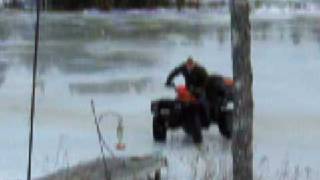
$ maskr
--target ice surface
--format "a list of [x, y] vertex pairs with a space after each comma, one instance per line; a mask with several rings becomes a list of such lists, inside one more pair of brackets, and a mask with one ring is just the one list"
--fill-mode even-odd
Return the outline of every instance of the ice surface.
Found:
[[[191, 55], [208, 68], [208, 71], [231, 76], [232, 72], [229, 19], [227, 14], [208, 10], [198, 11], [192, 10], [178, 11], [161, 9], [153, 12], [145, 11], [100, 13], [102, 12], [48, 13], [42, 14], [42, 21], [37, 88], [35, 139], [33, 165], [33, 176], [37, 177], [63, 167], [70, 166], [99, 156], [99, 148], [92, 115], [90, 109], [90, 99], [95, 100], [98, 113], [111, 110], [121, 113], [124, 118], [126, 150], [122, 152], [115, 151], [117, 122], [112, 119], [103, 121], [103, 129], [107, 141], [118, 155], [137, 155], [160, 150], [169, 157], [169, 166], [166, 173], [168, 179], [185, 179], [202, 178], [207, 172], [216, 178], [230, 175], [231, 161], [230, 143], [221, 137], [215, 126], [205, 133], [203, 154], [199, 152], [190, 139], [186, 137], [182, 131], [170, 132], [167, 145], [153, 144], [150, 100], [161, 97], [173, 97], [174, 93], [163, 86], [167, 74], [171, 69]], [[311, 14], [275, 9], [260, 9], [252, 14], [252, 60], [254, 76], [255, 117], [254, 128], [254, 162], [257, 175], [277, 177], [286, 164], [293, 170], [297, 164], [306, 173], [310, 169], [314, 179], [318, 179], [319, 161], [317, 140], [320, 136], [318, 129], [319, 119], [318, 105], [319, 97], [320, 39], [319, 15], [315, 12]], [[33, 47], [33, 14], [7, 11], [0, 13], [0, 60], [6, 64], [1, 70], [0, 75], [3, 79], [0, 83], [0, 129], [2, 133], [0, 140], [0, 170], [0, 180], [25, 179], [27, 160], [27, 143], [29, 111], [31, 88], [31, 67]], [[87, 90], [83, 93], [71, 90], [74, 85], [80, 85]], [[113, 91], [101, 91], [102, 87]]]

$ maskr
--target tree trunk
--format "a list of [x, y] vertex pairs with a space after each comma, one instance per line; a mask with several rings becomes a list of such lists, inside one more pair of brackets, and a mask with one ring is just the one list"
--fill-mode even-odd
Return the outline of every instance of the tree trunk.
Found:
[[232, 47], [233, 69], [235, 84], [235, 106], [233, 128], [233, 140], [232, 144], [233, 160], [233, 180], [253, 180], [253, 153], [252, 148], [253, 126], [253, 109], [252, 86], [252, 74], [250, 53], [251, 40], [249, 14], [249, 5], [248, 0], [230, 0], [231, 24], [231, 37]]

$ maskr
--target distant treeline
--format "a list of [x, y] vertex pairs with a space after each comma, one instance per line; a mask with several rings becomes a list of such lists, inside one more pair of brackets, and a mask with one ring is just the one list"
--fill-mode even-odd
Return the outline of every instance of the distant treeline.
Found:
[[[118, 9], [144, 8], [169, 7], [175, 7], [179, 8], [188, 7], [199, 7], [203, 3], [207, 3], [207, 5], [214, 8], [228, 5], [228, 0], [213, 0], [209, 1], [199, 0], [41, 0], [43, 8], [46, 10], [76, 10], [89, 9], [91, 8], [103, 10]], [[255, 8], [258, 8], [262, 6], [278, 5], [279, 7], [287, 6], [298, 9], [306, 7], [308, 2], [318, 2], [318, 0], [298, 1], [294, 1], [264, 0], [250, 0], [251, 6]], [[5, 7], [10, 8], [27, 9], [34, 8], [36, 0], [2, 0]]]
[[95, 8], [99, 9], [108, 10], [114, 8], [140, 8], [151, 7], [166, 6], [170, 5], [169, 0], [63, 0], [65, 1], [57, 0], [46, 0], [44, 6], [48, 8], [46, 9], [65, 10], [75, 10], [91, 8]]
[[[95, 8], [99, 9], [108, 10], [115, 8], [116, 9], [120, 9], [141, 8], [146, 8], [165, 7], [174, 6], [180, 8], [187, 6], [190, 7], [199, 7], [202, 1], [203, 0], [63, 0], [65, 1], [57, 0], [45, 0], [45, 6], [48, 9], [74, 10], [75, 10], [91, 8]], [[226, 0], [215, 0], [212, 4], [219, 5], [224, 4]]]
[[[186, 6], [191, 7], [198, 7], [202, 0], [41, 0], [43, 8], [47, 10], [77, 10], [88, 9], [92, 8], [104, 10], [117, 9], [143, 8], [167, 7], [171, 6], [175, 6], [179, 8]], [[35, 6], [35, 0], [4, 0], [6, 7], [17, 8], [24, 8], [28, 7], [31, 8]], [[225, 2], [225, 0], [216, 0], [215, 3], [218, 4]]]

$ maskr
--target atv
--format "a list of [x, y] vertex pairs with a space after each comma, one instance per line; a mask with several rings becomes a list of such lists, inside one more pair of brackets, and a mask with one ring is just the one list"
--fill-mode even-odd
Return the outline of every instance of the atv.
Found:
[[202, 143], [202, 129], [204, 128], [208, 129], [211, 124], [217, 124], [221, 135], [228, 139], [230, 139], [232, 135], [232, 123], [234, 104], [233, 92], [234, 86], [233, 80], [219, 75], [212, 75], [208, 78], [206, 90], [206, 96], [208, 104], [209, 114], [209, 118], [206, 118], [205, 111], [193, 95], [189, 91], [184, 85], [175, 87], [176, 93], [176, 99], [159, 99], [151, 102], [151, 111], [153, 115], [153, 137], [156, 142], [166, 142], [167, 129], [176, 129], [182, 127], [187, 134], [192, 136], [194, 143]]

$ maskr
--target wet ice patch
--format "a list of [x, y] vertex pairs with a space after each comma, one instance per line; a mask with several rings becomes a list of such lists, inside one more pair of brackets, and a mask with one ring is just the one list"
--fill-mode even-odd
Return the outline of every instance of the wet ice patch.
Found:
[[120, 51], [115, 51], [106, 57], [106, 61], [109, 62], [111, 62], [117, 65], [132, 66], [132, 65], [136, 66], [140, 66], [144, 67], [145, 66], [150, 66], [154, 64], [156, 59], [156, 57], [153, 57], [145, 53], [134, 51], [124, 51], [118, 50]]
[[143, 50], [138, 46], [133, 47], [127, 44], [115, 41], [111, 42], [105, 41], [99, 41], [97, 42], [91, 43], [85, 46], [85, 51], [92, 56], [112, 65], [117, 66], [124, 66], [128, 65], [141, 66], [150, 66], [154, 64], [157, 60], [157, 56], [155, 54], [156, 52], [153, 53], [151, 48], [151, 51], [147, 52]]
[[149, 78], [142, 78], [138, 79], [130, 79], [118, 80], [114, 80], [107, 82], [98, 82], [78, 83], [71, 83], [69, 86], [71, 93], [86, 94], [98, 94], [119, 93], [128, 93], [132, 92], [141, 93], [147, 86], [151, 81], [151, 79]]

